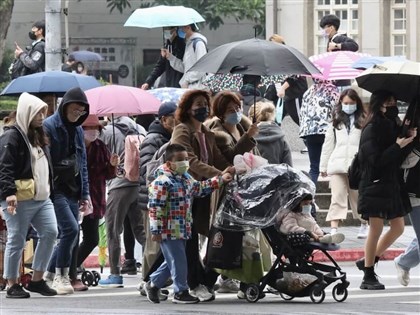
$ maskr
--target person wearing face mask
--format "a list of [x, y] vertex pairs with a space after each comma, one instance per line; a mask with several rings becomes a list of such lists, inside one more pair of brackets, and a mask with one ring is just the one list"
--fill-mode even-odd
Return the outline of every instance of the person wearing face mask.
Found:
[[[98, 139], [100, 132], [103, 128], [96, 115], [89, 115], [87, 119], [83, 122], [82, 126], [84, 134], [84, 140], [86, 148], [88, 176], [89, 182], [90, 193], [92, 205], [92, 213], [84, 216], [81, 224], [81, 228], [83, 232], [83, 239], [79, 246], [77, 255], [72, 257], [72, 263], [81, 268], [84, 261], [98, 244], [99, 239], [98, 232], [99, 220], [104, 216], [106, 208], [105, 192], [106, 180], [116, 177], [116, 167], [119, 163], [119, 157], [116, 153], [111, 154], [104, 142]], [[72, 279], [74, 284], [76, 279]]]
[[206, 75], [205, 73], [195, 71], [187, 72], [199, 59], [207, 53], [207, 38], [198, 32], [198, 27], [195, 23], [189, 25], [183, 26], [178, 29], [178, 36], [184, 38], [186, 43], [184, 56], [180, 58], [175, 55], [167, 49], [162, 49], [162, 55], [169, 60], [171, 66], [176, 70], [183, 73], [183, 75], [178, 84], [183, 88], [204, 88], [203, 81]]
[[[210, 100], [210, 96], [208, 92], [203, 90], [191, 90], [184, 93], [179, 103], [175, 116], [179, 124], [175, 126], [171, 139], [171, 144], [179, 144], [185, 147], [188, 153], [189, 167], [189, 173], [197, 180], [207, 179], [227, 172], [234, 173], [234, 168], [217, 146], [214, 133], [203, 124], [209, 114]], [[186, 249], [188, 264], [188, 284], [191, 289], [192, 295], [196, 296], [202, 301], [207, 301], [214, 300], [214, 296], [213, 287], [219, 275], [209, 267], [203, 266], [199, 256], [199, 234], [206, 236], [208, 235], [210, 224], [210, 215], [214, 213], [216, 206], [209, 196], [202, 198], [194, 198], [192, 209], [193, 222], [191, 239], [187, 241]]]
[[145, 90], [150, 89], [154, 85], [157, 78], [161, 77], [161, 81], [159, 83], [159, 87], [173, 87], [180, 88], [179, 82], [183, 75], [182, 71], [176, 70], [171, 66], [169, 60], [166, 59], [165, 49], [172, 53], [175, 57], [181, 60], [183, 59], [185, 50], [185, 41], [184, 37], [180, 37], [177, 32], [178, 28], [176, 27], [168, 27], [164, 29], [164, 34], [165, 44], [160, 56], [152, 71], [146, 79], [140, 88]]
[[308, 234], [312, 241], [323, 243], [340, 243], [344, 241], [345, 237], [343, 233], [329, 234], [325, 234], [316, 222], [311, 213], [313, 198], [311, 194], [304, 194], [298, 199], [299, 201], [296, 206], [291, 209], [285, 209], [280, 211], [276, 219], [280, 232], [284, 234], [293, 233], [303, 233]]
[[149, 198], [148, 205], [150, 221], [151, 240], [159, 243], [164, 257], [164, 261], [157, 270], [150, 275], [150, 279], [145, 286], [148, 299], [153, 303], [160, 303], [159, 292], [170, 276], [174, 281], [174, 292], [173, 303], [188, 304], [200, 302], [199, 297], [190, 295], [187, 280], [188, 270], [186, 252], [186, 242], [192, 235], [192, 217], [191, 204], [195, 197], [203, 197], [210, 194], [224, 184], [232, 180], [232, 175], [228, 173], [220, 174], [205, 180], [197, 181], [188, 173], [189, 165], [189, 155], [186, 148], [178, 144], [170, 144], [166, 149], [165, 158], [166, 162], [156, 170], [156, 179], [149, 185]]
[[[12, 80], [17, 77], [39, 72], [45, 71], [45, 21], [38, 21], [33, 24], [30, 32], [29, 33], [29, 38], [33, 41], [31, 46], [28, 52], [24, 51], [16, 42], [15, 45], [15, 50], [14, 54], [16, 59], [12, 66]], [[16, 72], [13, 68], [16, 67]]]
[[[91, 209], [85, 144], [83, 130], [81, 126], [88, 116], [89, 110], [89, 104], [85, 93], [78, 87], [66, 92], [56, 112], [45, 120], [44, 128], [50, 140], [50, 147], [54, 176], [54, 189], [52, 197], [60, 234], [60, 240], [55, 249], [46, 273], [44, 277], [47, 282], [52, 282], [52, 286], [59, 294], [70, 294], [75, 292], [69, 278], [76, 280], [76, 272], [75, 268], [70, 275], [70, 267], [73, 256], [77, 254], [79, 229], [78, 217], [79, 209], [83, 212]], [[81, 281], [77, 281], [74, 285], [79, 289], [85, 289]]]
[[347, 175], [348, 169], [355, 155], [358, 151], [362, 128], [366, 118], [363, 109], [362, 102], [356, 91], [352, 89], [347, 89], [342, 92], [335, 110], [332, 122], [328, 128], [322, 148], [320, 163], [320, 171], [322, 177], [330, 176], [331, 202], [326, 220], [330, 222], [331, 228], [331, 234], [336, 234], [340, 221], [346, 220], [348, 209], [348, 204], [350, 202], [353, 218], [360, 220], [361, 224], [357, 238], [366, 238], [368, 231], [367, 221], [362, 219], [357, 211], [358, 191], [350, 189]]

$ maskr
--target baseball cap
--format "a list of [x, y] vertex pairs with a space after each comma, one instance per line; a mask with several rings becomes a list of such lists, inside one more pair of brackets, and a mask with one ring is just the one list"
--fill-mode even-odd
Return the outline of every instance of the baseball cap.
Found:
[[177, 108], [177, 106], [175, 102], [168, 101], [163, 103], [162, 103], [158, 111], [158, 118], [160, 118], [164, 116], [173, 115]]

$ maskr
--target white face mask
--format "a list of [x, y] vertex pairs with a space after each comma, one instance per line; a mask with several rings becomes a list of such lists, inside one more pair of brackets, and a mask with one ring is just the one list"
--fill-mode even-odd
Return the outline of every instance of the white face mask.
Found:
[[350, 115], [352, 115], [357, 109], [357, 104], [342, 104], [342, 111], [347, 114]]
[[309, 214], [311, 213], [312, 205], [303, 205], [302, 208], [302, 214]]
[[84, 130], [84, 137], [86, 141], [91, 142], [95, 141], [99, 136], [100, 133], [99, 130]]

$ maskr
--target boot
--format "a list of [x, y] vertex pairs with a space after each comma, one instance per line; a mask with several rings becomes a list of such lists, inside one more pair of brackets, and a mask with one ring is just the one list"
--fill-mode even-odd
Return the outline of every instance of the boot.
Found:
[[370, 266], [372, 267], [365, 267], [364, 270], [364, 275], [363, 280], [360, 286], [360, 289], [371, 290], [384, 290], [385, 286], [381, 283], [378, 281], [378, 277], [374, 271], [374, 266]]
[[134, 259], [126, 259], [121, 267], [121, 274], [136, 275], [137, 273], [136, 260]]
[[[358, 269], [360, 270], [364, 270], [365, 268], [365, 259], [363, 256], [362, 258], [356, 261], [355, 263]], [[375, 256], [375, 264], [377, 264], [380, 259], [380, 257], [379, 256]]]

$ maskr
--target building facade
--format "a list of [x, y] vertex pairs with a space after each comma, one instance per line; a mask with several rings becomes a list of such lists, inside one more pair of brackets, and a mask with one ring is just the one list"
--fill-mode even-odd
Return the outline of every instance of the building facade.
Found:
[[414, 61], [420, 61], [420, 51], [418, 45], [420, 37], [420, 19], [416, 19], [420, 14], [420, 1], [416, 0], [266, 0], [266, 32], [267, 38], [276, 32], [285, 37], [286, 43], [297, 48], [309, 56], [327, 51], [326, 50], [327, 39], [323, 37], [319, 22], [324, 15], [335, 14], [342, 20], [339, 32], [345, 33], [359, 43], [359, 51], [376, 56], [390, 56], [403, 55]]

